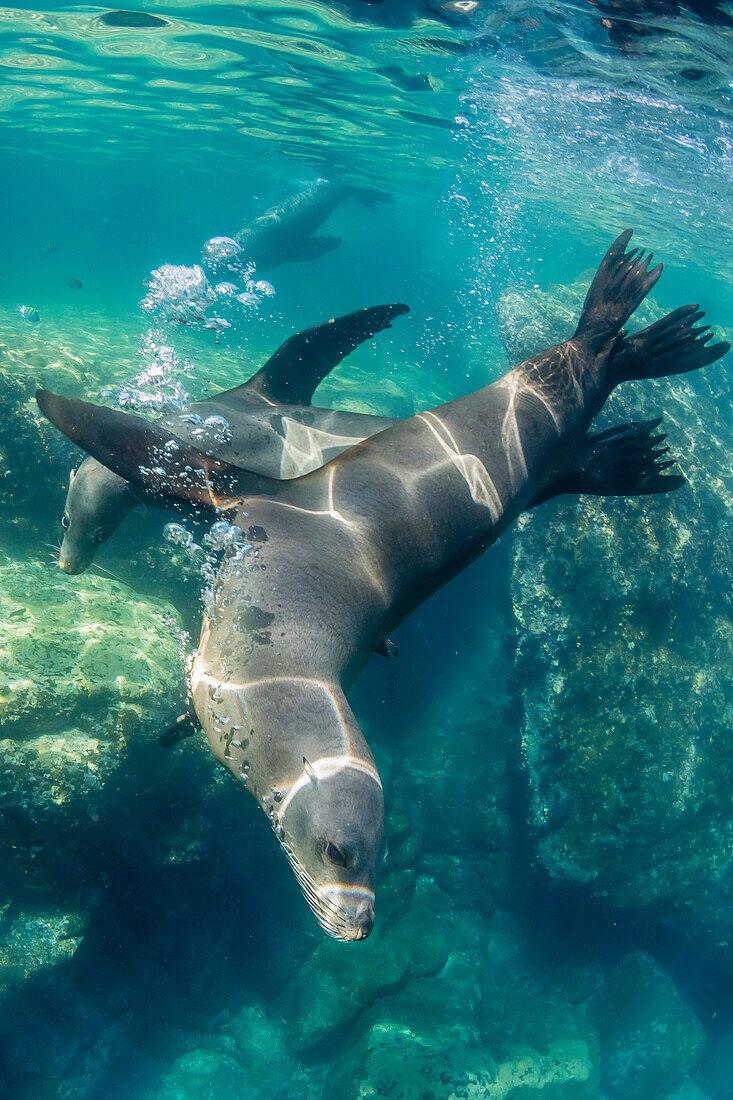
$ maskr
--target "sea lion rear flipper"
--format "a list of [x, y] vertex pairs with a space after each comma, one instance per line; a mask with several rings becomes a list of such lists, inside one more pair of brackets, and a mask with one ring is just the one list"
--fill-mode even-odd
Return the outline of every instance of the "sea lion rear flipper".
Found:
[[704, 317], [704, 312], [699, 310], [697, 305], [687, 305], [677, 309], [646, 329], [623, 339], [614, 353], [609, 370], [610, 379], [615, 386], [624, 381], [686, 373], [708, 365], [722, 357], [730, 348], [730, 344], [723, 342], [708, 344], [714, 334], [709, 326], [694, 328], [695, 324]]
[[146, 503], [156, 504], [172, 499], [190, 502], [218, 512], [232, 509], [245, 497], [262, 493], [277, 495], [285, 483], [244, 470], [208, 455], [180, 440], [168, 430], [138, 417], [76, 399], [68, 399], [39, 388], [36, 392], [36, 400], [43, 414], [71, 440], [120, 476], [144, 490]]
[[287, 246], [287, 256], [288, 262], [307, 262], [320, 258], [336, 249], [342, 242], [342, 238], [321, 236], [322, 237], [309, 237], [298, 242], [289, 240]]
[[[409, 307], [402, 303], [365, 308], [310, 328], [292, 336], [286, 340], [262, 368], [240, 390], [253, 390], [274, 401], [286, 404], [309, 405], [314, 391], [327, 374], [357, 347], [380, 331], [390, 327], [393, 319], [409, 311]], [[227, 395], [218, 395], [219, 400]]]
[[388, 193], [375, 188], [355, 186], [350, 186], [349, 191], [350, 195], [364, 205], [370, 212], [375, 213], [380, 205], [394, 202], [393, 197]]
[[166, 748], [173, 747], [181, 741], [199, 732], [202, 727], [192, 706], [176, 718], [158, 738], [160, 745]]
[[659, 417], [649, 421], [624, 424], [598, 433], [588, 434], [577, 451], [572, 455], [566, 468], [559, 470], [554, 478], [533, 498], [528, 507], [531, 508], [556, 496], [567, 494], [585, 494], [601, 496], [631, 496], [648, 495], [671, 491], [685, 484], [685, 477], [663, 473], [674, 464], [674, 459], [665, 459], [670, 449], [661, 445], [667, 437], [664, 433], [654, 434], [663, 419]]
[[622, 327], [656, 283], [662, 272], [662, 264], [658, 264], [652, 269], [648, 270], [653, 253], [646, 257], [643, 250], [635, 248], [624, 252], [633, 233], [630, 228], [620, 235], [606, 253], [594, 277], [586, 297], [574, 339], [581, 340], [597, 353], [610, 340], [619, 333]]

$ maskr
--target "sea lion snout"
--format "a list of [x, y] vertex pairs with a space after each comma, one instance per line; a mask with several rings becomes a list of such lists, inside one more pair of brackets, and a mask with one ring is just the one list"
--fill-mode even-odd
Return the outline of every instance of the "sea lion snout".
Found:
[[325, 886], [320, 892], [320, 897], [312, 907], [317, 918], [329, 935], [344, 942], [360, 941], [368, 938], [374, 926], [375, 912], [375, 899], [373, 890], [361, 886], [351, 887], [335, 883]]
[[62, 571], [69, 575], [77, 575], [84, 572], [90, 562], [79, 563], [68, 557], [63, 546], [59, 552], [58, 565]]
[[357, 923], [355, 939], [361, 940], [367, 938], [370, 934], [372, 930], [374, 922], [374, 912], [373, 907], [361, 913]]

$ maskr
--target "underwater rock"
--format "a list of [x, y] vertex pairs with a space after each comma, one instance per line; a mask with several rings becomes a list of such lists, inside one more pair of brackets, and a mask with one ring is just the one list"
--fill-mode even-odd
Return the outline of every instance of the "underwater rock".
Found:
[[288, 1093], [304, 1099], [310, 1095], [311, 1080], [297, 1060], [291, 1055], [287, 1045], [288, 1037], [286, 1027], [282, 1021], [272, 1017], [261, 1005], [246, 1005], [227, 1025], [227, 1033], [233, 1037], [249, 1077], [256, 1086], [250, 1095], [276, 1096], [282, 1091], [282, 1081], [288, 1081]]
[[362, 1019], [357, 1035], [331, 1071], [323, 1100], [360, 1100], [388, 1096], [394, 1100], [421, 1100], [428, 1096], [441, 1100], [459, 1096], [472, 1100], [507, 1100], [521, 1096], [525, 1100], [578, 1100], [596, 1098], [598, 1047], [592, 1030], [579, 1013], [548, 998], [530, 994], [516, 998], [510, 987], [486, 987], [465, 959], [453, 959], [439, 976], [413, 980], [402, 989], [378, 1002]]
[[439, 915], [444, 909], [446, 899], [436, 896], [437, 892], [427, 889], [419, 894], [416, 903], [402, 919], [385, 931], [378, 924], [371, 936], [354, 950], [354, 945], [325, 939], [304, 963], [284, 992], [280, 1002], [280, 1009], [290, 1030], [295, 1048], [301, 1051], [316, 1047], [335, 1034], [346, 1031], [375, 1000], [395, 988], [407, 977], [437, 973], [444, 965], [449, 954], [446, 932]]
[[669, 976], [650, 958], [640, 953], [632, 953], [625, 958], [609, 976], [603, 987], [590, 1003], [589, 1016], [598, 1029], [602, 1058], [602, 1085], [609, 1096], [625, 1100], [649, 1100], [653, 1097], [662, 1096], [680, 1082], [699, 1057], [705, 1044], [705, 1033], [695, 1014], [679, 994]]
[[[551, 502], [520, 519], [513, 545], [512, 595], [518, 634], [516, 670], [524, 709], [522, 745], [531, 798], [528, 836], [540, 862], [555, 880], [581, 886], [618, 907], [641, 911], [713, 944], [733, 968], [733, 806], [733, 742], [730, 737], [730, 709], [733, 696], [733, 594], [729, 580], [733, 566], [733, 438], [728, 387], [721, 368], [616, 391], [598, 427], [664, 413], [664, 429], [689, 485], [670, 495], [644, 501], [590, 498]], [[578, 287], [529, 298], [506, 339], [518, 359], [526, 353], [531, 324], [538, 325], [540, 342], [556, 340], [569, 327], [551, 328]]]
[[131, 602], [128, 590], [115, 582], [93, 576], [70, 579], [55, 567], [32, 562], [6, 562], [0, 565], [0, 726], [0, 867], [14, 882], [13, 893], [25, 883], [47, 890], [58, 872], [72, 879], [79, 846], [94, 849], [95, 828], [119, 782], [119, 771], [132, 740], [181, 703], [184, 681], [176, 640], [163, 618], [177, 622], [168, 604], [138, 595]]
[[24, 538], [34, 545], [41, 532], [48, 534], [53, 524], [57, 523], [63, 509], [68, 471], [75, 462], [78, 450], [44, 425], [32, 396], [34, 388], [29, 380], [19, 381], [5, 366], [5, 356], [0, 356], [0, 464], [4, 473], [0, 483], [0, 528], [12, 541], [13, 548]]
[[[730, 1100], [733, 1080], [733, 1032], [711, 1044], [705, 1051], [693, 1072], [694, 1081], [704, 1091], [705, 1095], [717, 1100]], [[690, 1100], [693, 1100], [693, 1094], [690, 1094]]]
[[[381, 363], [373, 364], [368, 368], [349, 361], [348, 367], [341, 371], [334, 372], [335, 377], [328, 376], [319, 387], [313, 403], [325, 407], [333, 407], [348, 411], [391, 417], [400, 419], [412, 416], [416, 412], [414, 396], [408, 387], [397, 382], [384, 372], [379, 378]], [[421, 387], [420, 404], [424, 407], [431, 407], [434, 393], [423, 393]]]
[[[446, 665], [442, 690], [427, 691], [409, 716], [409, 733], [399, 749], [406, 766], [400, 773], [400, 790], [409, 797], [422, 856], [419, 866], [449, 897], [453, 907], [474, 909], [489, 913], [498, 905], [504, 909], [513, 888], [513, 829], [510, 810], [512, 728], [504, 716], [507, 701], [502, 670], [512, 668], [503, 653], [514, 629], [509, 610], [498, 606], [493, 590], [509, 580], [506, 561], [499, 552], [492, 571], [481, 571], [472, 588], [472, 598], [477, 606], [491, 606], [491, 613], [472, 626], [472, 644], [463, 646], [460, 660]], [[490, 699], [487, 703], [487, 668], [492, 669]]]
[[72, 958], [81, 943], [86, 922], [86, 915], [79, 912], [68, 912], [58, 909], [19, 910], [10, 902], [0, 906], [0, 994], [23, 985], [31, 975]]
[[165, 1076], [159, 1088], [151, 1095], [150, 1100], [190, 1100], [194, 1097], [198, 1100], [231, 1100], [235, 1097], [253, 1095], [247, 1089], [245, 1072], [238, 1062], [227, 1054], [199, 1048], [178, 1058]]
[[4, 473], [0, 483], [0, 535], [4, 531], [12, 537], [12, 547], [16, 551], [19, 539], [25, 537], [36, 542], [40, 534], [47, 538], [51, 530], [57, 531], [71, 468], [80, 464], [81, 452], [58, 433], [42, 416], [34, 399], [35, 390], [40, 383], [56, 391], [79, 393], [94, 400], [102, 386], [110, 381], [111, 361], [115, 370], [131, 373], [135, 367], [130, 345], [139, 338], [139, 331], [124, 338], [118, 329], [110, 332], [98, 318], [88, 332], [77, 323], [64, 328], [57, 323], [28, 330], [16, 316], [0, 310], [4, 341], [0, 346], [0, 464]]
[[[690, 1078], [685, 1078], [675, 1089], [664, 1097], [664, 1100], [710, 1100], [710, 1097], [714, 1095], [703, 1092]], [[721, 1098], [725, 1094], [720, 1094]], [[726, 1087], [728, 1086], [729, 1078]]]
[[[548, 290], [524, 287], [504, 293], [497, 303], [497, 321], [500, 336], [510, 363], [520, 363], [543, 349], [569, 338], [576, 328], [587, 290], [595, 272], [590, 270], [581, 274], [572, 284], [555, 284]], [[643, 328], [661, 316], [664, 311], [655, 306], [653, 299], [646, 299], [633, 314], [633, 329]]]
[[[56, 567], [35, 562], [6, 562], [0, 564], [0, 621], [4, 623], [0, 646], [0, 735], [5, 739], [28, 740], [87, 718], [93, 723], [95, 737], [118, 735], [132, 719], [159, 714], [162, 706], [173, 704], [181, 695], [183, 672], [175, 638], [166, 622], [177, 623], [174, 610], [164, 602], [137, 594], [131, 602], [129, 590], [112, 580], [91, 576], [68, 578]], [[38, 749], [42, 753], [48, 751], [46, 743]]]

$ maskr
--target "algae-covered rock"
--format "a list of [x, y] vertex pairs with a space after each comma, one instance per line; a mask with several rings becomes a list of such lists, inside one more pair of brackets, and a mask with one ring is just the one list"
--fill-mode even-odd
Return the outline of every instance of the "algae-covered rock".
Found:
[[[699, 374], [622, 387], [610, 400], [598, 427], [664, 414], [670, 444], [689, 485], [666, 496], [636, 500], [588, 498], [551, 502], [520, 519], [514, 540], [513, 603], [518, 632], [517, 668], [524, 709], [522, 747], [531, 792], [530, 832], [537, 840], [537, 857], [555, 879], [584, 885], [616, 906], [653, 911], [655, 916], [710, 940], [733, 962], [733, 741], [730, 736], [733, 701], [733, 537], [733, 482], [730, 395], [723, 368], [716, 365]], [[572, 289], [528, 297], [521, 316], [538, 318], [545, 344], [568, 334], [556, 326], [561, 305], [570, 295], [579, 306], [582, 291]], [[660, 312], [647, 304], [641, 325]]]
[[32, 543], [58, 528], [70, 470], [79, 464], [82, 454], [42, 416], [34, 398], [35, 389], [40, 385], [58, 392], [94, 399], [105, 384], [109, 384], [116, 371], [119, 377], [134, 372], [134, 344], [139, 338], [139, 328], [123, 338], [118, 325], [113, 333], [99, 318], [88, 332], [79, 323], [66, 328], [57, 321], [52, 328], [41, 325], [32, 328], [17, 314], [0, 311], [3, 342], [0, 346], [0, 465], [4, 475], [0, 482], [0, 534]]
[[19, 910], [10, 902], [4, 907], [0, 907], [0, 993], [21, 986], [31, 975], [72, 958], [81, 944], [87, 916], [83, 913], [58, 909]]
[[227, 1054], [199, 1048], [178, 1058], [165, 1076], [158, 1090], [150, 1096], [150, 1100], [190, 1100], [194, 1097], [198, 1100], [239, 1100], [253, 1094], [247, 1089], [248, 1079], [239, 1063]]
[[304, 963], [282, 995], [280, 1007], [297, 1048], [303, 1050], [317, 1045], [330, 1036], [349, 1028], [374, 1001], [396, 987], [407, 977], [436, 973], [445, 964], [448, 954], [446, 932], [440, 917], [440, 904], [433, 893], [419, 900], [393, 927], [381, 931], [379, 925], [368, 939], [358, 944], [324, 940]]
[[632, 953], [626, 957], [610, 975], [603, 987], [590, 1003], [590, 1016], [598, 1030], [602, 1055], [602, 1082], [606, 1093], [621, 1100], [646, 1100], [663, 1095], [681, 1082], [700, 1055], [705, 1044], [705, 1033], [694, 1012], [682, 998], [669, 976], [650, 958], [640, 953]]
[[100, 795], [105, 781], [116, 764], [115, 758], [120, 743], [104, 741], [74, 727], [51, 735], [43, 735], [25, 740], [0, 739], [0, 798], [2, 802], [0, 821], [7, 822], [12, 814], [25, 806], [36, 822], [47, 816], [52, 817], [57, 828], [78, 823], [82, 820], [93, 820], [99, 809]]
[[579, 1014], [544, 997], [526, 998], [507, 1013], [507, 1005], [491, 999], [484, 1004], [486, 993], [471, 967], [458, 959], [436, 977], [416, 980], [381, 1001], [364, 1017], [357, 1036], [330, 1074], [323, 1100], [363, 1100], [385, 1096], [397, 1100], [453, 1100], [454, 1096], [474, 1100], [567, 1100], [594, 1097], [597, 1078], [597, 1046], [592, 1030]]
[[179, 697], [183, 677], [176, 642], [167, 623], [178, 621], [170, 606], [156, 599], [138, 596], [114, 581], [90, 575], [70, 579], [54, 566], [33, 562], [10, 562], [0, 562], [0, 621], [4, 622], [0, 645], [0, 724], [3, 736], [19, 739], [47, 733], [50, 727], [68, 725], [87, 715], [94, 720], [94, 734], [115, 732], [127, 710], [138, 717], [160, 711], [162, 705]]
[[15, 879], [13, 894], [24, 879], [43, 889], [56, 879], [51, 867], [72, 867], [77, 845], [93, 849], [96, 825], [107, 812], [111, 776], [117, 775], [132, 737], [169, 716], [182, 699], [184, 678], [176, 641], [168, 625], [177, 621], [170, 607], [161, 601], [135, 595], [118, 583], [92, 576], [72, 579], [50, 565], [4, 561], [0, 565], [0, 739], [0, 867]]
[[[548, 290], [524, 287], [504, 292], [497, 305], [497, 319], [500, 336], [509, 360], [512, 364], [519, 363], [543, 350], [571, 337], [577, 326], [584, 300], [595, 272], [587, 269], [571, 284], [555, 284]], [[634, 329], [646, 327], [661, 316], [664, 311], [657, 307], [653, 299], [647, 298], [634, 313], [632, 325]]]

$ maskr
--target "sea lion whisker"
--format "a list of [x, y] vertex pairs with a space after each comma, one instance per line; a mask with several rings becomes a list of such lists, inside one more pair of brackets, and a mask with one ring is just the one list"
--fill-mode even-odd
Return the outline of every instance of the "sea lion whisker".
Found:
[[98, 571], [102, 574], [106, 574], [112, 579], [126, 587], [130, 588], [131, 591], [136, 591], [128, 582], [114, 574], [109, 570], [102, 567], [95, 562], [89, 567]]
[[[327, 914], [331, 923], [340, 918], [344, 927], [348, 926], [349, 915], [347, 911], [334, 900], [329, 892], [324, 892], [325, 888], [317, 884], [289, 845], [280, 838], [280, 842], [303, 893], [315, 913], [325, 920]], [[328, 890], [333, 890], [333, 884], [329, 884]], [[372, 897], [374, 892], [367, 891]]]

